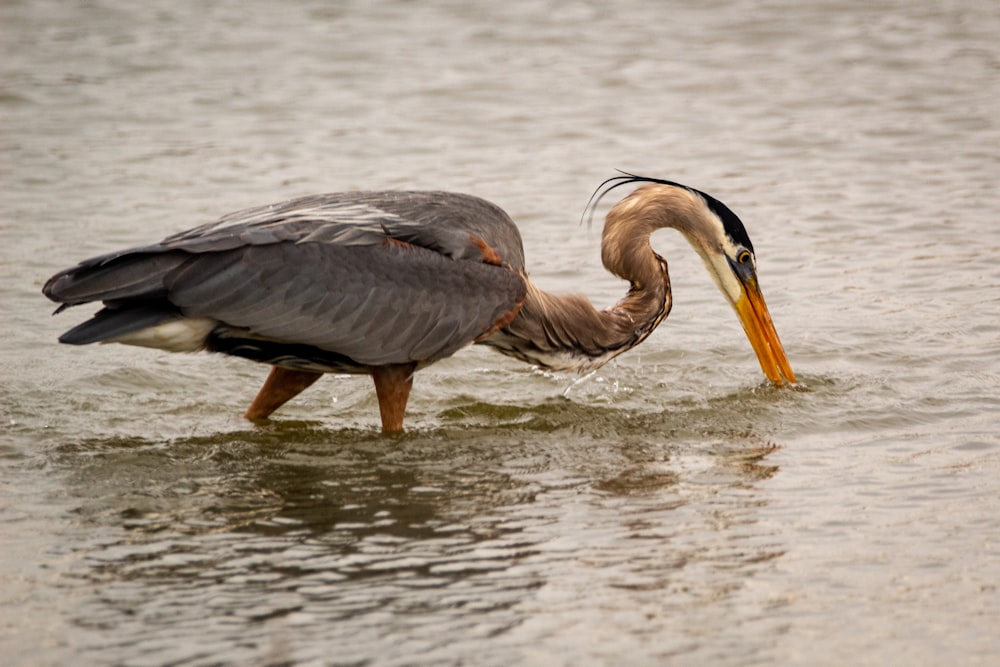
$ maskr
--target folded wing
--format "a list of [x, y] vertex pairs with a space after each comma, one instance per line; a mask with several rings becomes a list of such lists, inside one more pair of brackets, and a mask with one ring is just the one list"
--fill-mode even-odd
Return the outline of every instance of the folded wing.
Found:
[[360, 366], [435, 361], [488, 334], [517, 311], [524, 298], [523, 254], [516, 228], [499, 208], [476, 198], [444, 193], [390, 193], [320, 195], [243, 211], [150, 245], [96, 257], [52, 277], [42, 291], [65, 306], [100, 301], [106, 306], [94, 318], [64, 335], [62, 341], [79, 344], [108, 340], [131, 342], [128, 337], [172, 323], [188, 322], [199, 336], [243, 337], [295, 349], [316, 348]]

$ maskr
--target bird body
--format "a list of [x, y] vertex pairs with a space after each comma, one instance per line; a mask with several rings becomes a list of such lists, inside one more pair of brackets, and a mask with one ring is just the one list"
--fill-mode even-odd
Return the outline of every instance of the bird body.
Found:
[[[609, 212], [602, 237], [602, 258], [607, 269], [631, 283], [628, 294], [616, 305], [600, 312], [583, 296], [546, 294], [527, 279], [521, 237], [513, 221], [497, 206], [473, 196], [442, 192], [352, 192], [310, 196], [238, 212], [155, 243], [99, 256], [56, 274], [44, 285], [43, 294], [66, 307], [101, 300], [105, 308], [59, 338], [64, 343], [118, 342], [176, 351], [210, 350], [269, 364], [273, 370], [245, 416], [262, 420], [326, 372], [371, 374], [375, 382], [384, 431], [400, 431], [414, 371], [476, 342], [535, 365], [556, 370], [585, 370], [597, 367], [645, 339], [670, 311], [671, 299], [667, 263], [650, 248], [649, 235], [667, 225], [679, 229], [702, 256], [721, 290], [736, 307], [740, 289], [726, 274], [739, 266], [740, 251], [753, 253], [741, 222], [715, 199], [675, 183], [628, 176], [607, 181], [601, 195], [626, 182], [646, 182]], [[765, 372], [775, 383], [795, 382], [765, 307], [763, 343], [751, 339]], [[746, 276], [756, 291], [755, 263]]]
[[[503, 212], [480, 199], [448, 193], [374, 192], [313, 196], [240, 212], [153, 244], [94, 258], [54, 276], [45, 286], [45, 294], [67, 305], [100, 300], [107, 306], [92, 319], [62, 335], [61, 343], [120, 342], [184, 351], [207, 349], [296, 369], [341, 373], [364, 372], [371, 366], [416, 362], [421, 365], [444, 358], [495, 328], [524, 299], [523, 252], [516, 227]], [[489, 215], [496, 222], [492, 234], [477, 225]], [[434, 209], [433, 225], [419, 216]]]

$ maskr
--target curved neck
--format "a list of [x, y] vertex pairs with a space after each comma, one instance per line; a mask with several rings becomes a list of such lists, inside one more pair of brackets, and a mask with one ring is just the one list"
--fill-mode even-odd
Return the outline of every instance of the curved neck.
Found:
[[506, 328], [482, 342], [504, 353], [546, 369], [586, 371], [596, 368], [645, 339], [667, 315], [671, 306], [670, 285], [666, 262], [652, 250], [649, 240], [651, 233], [664, 225], [645, 215], [638, 216], [621, 203], [608, 214], [602, 236], [602, 261], [608, 271], [630, 283], [629, 291], [617, 304], [605, 310], [597, 310], [587, 298], [579, 295], [560, 295], [544, 292], [529, 282], [526, 299], [519, 313]]

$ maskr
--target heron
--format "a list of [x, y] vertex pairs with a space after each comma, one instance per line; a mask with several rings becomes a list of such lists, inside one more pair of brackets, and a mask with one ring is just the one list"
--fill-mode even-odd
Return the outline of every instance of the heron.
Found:
[[259, 423], [326, 373], [370, 375], [373, 379], [384, 433], [401, 432], [415, 372], [472, 344], [485, 345], [543, 370], [589, 372], [644, 341], [670, 312], [672, 301], [667, 262], [651, 248], [650, 235], [661, 228], [676, 228], [688, 241], [739, 318], [767, 380], [778, 386], [797, 382], [759, 287], [755, 251], [741, 219], [717, 198], [678, 182], [624, 173], [602, 182], [586, 206], [592, 217], [597, 203], [616, 187], [636, 186], [607, 212], [600, 243], [603, 266], [630, 285], [627, 294], [612, 307], [599, 311], [585, 296], [547, 293], [527, 277], [521, 236], [513, 220], [498, 206], [475, 196], [439, 191], [356, 191], [298, 197], [281, 203], [239, 211], [155, 243], [99, 255], [54, 275], [44, 284], [43, 295], [60, 304], [55, 313], [76, 305], [99, 302], [104, 306], [90, 319], [66, 331], [58, 340], [65, 344], [119, 343], [177, 352], [211, 351], [268, 364], [272, 369], [243, 416]]

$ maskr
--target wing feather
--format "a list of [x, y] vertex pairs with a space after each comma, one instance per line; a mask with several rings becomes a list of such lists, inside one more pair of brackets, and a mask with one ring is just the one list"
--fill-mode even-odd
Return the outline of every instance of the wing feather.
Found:
[[346, 247], [311, 244], [255, 246], [197, 256], [167, 282], [168, 298], [188, 317], [211, 317], [225, 324], [271, 340], [310, 345], [343, 355], [365, 365], [438, 360], [474, 341], [523, 301], [526, 288], [523, 276], [508, 268], [449, 258], [423, 248], [399, 246]]
[[42, 291], [50, 298], [67, 306], [101, 300], [117, 309], [116, 318], [125, 321], [128, 309], [156, 303], [168, 315], [172, 307], [185, 317], [210, 318], [229, 328], [281, 343], [311, 345], [368, 365], [437, 360], [476, 340], [522, 303], [526, 292], [522, 243], [514, 223], [501, 209], [476, 197], [442, 192], [358, 192], [311, 196], [233, 213], [215, 222], [171, 236], [158, 243], [97, 256], [52, 277]]

